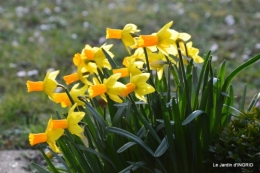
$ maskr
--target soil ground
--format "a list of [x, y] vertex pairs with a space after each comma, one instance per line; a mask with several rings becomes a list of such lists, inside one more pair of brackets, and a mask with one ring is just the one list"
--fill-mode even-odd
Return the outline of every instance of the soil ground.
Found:
[[0, 172], [3, 173], [25, 173], [32, 172], [30, 169], [30, 162], [33, 161], [38, 160], [41, 156], [40, 152], [36, 150], [2, 150], [4, 151], [0, 151]]

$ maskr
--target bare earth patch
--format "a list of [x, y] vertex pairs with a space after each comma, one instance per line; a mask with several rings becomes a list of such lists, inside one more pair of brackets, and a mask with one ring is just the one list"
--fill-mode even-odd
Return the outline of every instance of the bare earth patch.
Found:
[[32, 170], [30, 170], [30, 163], [33, 161], [37, 163], [38, 161], [38, 164], [42, 159], [40, 152], [36, 150], [4, 150], [0, 151], [0, 169], [1, 173], [23, 173], [32, 172]]

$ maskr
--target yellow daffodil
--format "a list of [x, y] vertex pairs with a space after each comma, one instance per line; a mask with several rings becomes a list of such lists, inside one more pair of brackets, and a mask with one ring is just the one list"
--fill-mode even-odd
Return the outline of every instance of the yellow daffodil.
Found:
[[129, 62], [128, 69], [128, 70], [130, 74], [130, 76], [134, 76], [142, 73], [143, 72], [139, 69], [144, 67], [143, 66], [144, 63], [140, 61], [136, 61], [133, 59]]
[[76, 53], [73, 58], [73, 62], [75, 66], [79, 66], [83, 64], [85, 62], [81, 59], [81, 55], [82, 54]]
[[[156, 70], [157, 74], [159, 80], [161, 80], [163, 74], [164, 68], [164, 66], [168, 64], [167, 60], [165, 56], [161, 51], [153, 52], [151, 50], [147, 49], [147, 54], [150, 68], [152, 69], [150, 70]], [[146, 59], [145, 56], [144, 51], [143, 49], [139, 49], [135, 54], [138, 54], [140, 59], [142, 59], [142, 61], [146, 63]], [[171, 62], [175, 64], [177, 62], [170, 57], [168, 57], [168, 58]]]
[[[79, 83], [77, 84], [75, 84], [71, 89], [69, 93], [72, 98], [74, 102], [81, 106], [83, 106], [86, 104], [77, 98], [80, 96], [86, 96], [85, 93], [87, 90], [88, 86], [86, 85], [85, 84], [82, 88], [78, 89], [77, 89], [79, 85]], [[71, 105], [71, 102], [67, 94], [65, 93], [55, 93], [54, 96], [54, 102], [58, 103], [62, 103], [61, 104], [62, 107], [66, 107]]]
[[123, 43], [130, 54], [130, 51], [128, 47], [134, 45], [135, 43], [133, 36], [130, 34], [133, 34], [140, 31], [141, 30], [138, 30], [136, 25], [132, 24], [127, 24], [122, 30], [118, 29], [114, 29], [108, 28], [106, 30], [106, 39], [121, 39]]
[[85, 60], [81, 58], [81, 54], [78, 53], [74, 55], [73, 60], [74, 65], [77, 66], [77, 77], [75, 76], [71, 76], [69, 77], [74, 77], [74, 79], [75, 81], [75, 78], [79, 78], [83, 83], [87, 85], [91, 85], [92, 83], [85, 78], [87, 78], [89, 74], [98, 73], [97, 70], [97, 65], [93, 62], [86, 60]]
[[79, 85], [80, 84], [75, 84], [72, 88], [71, 87], [70, 94], [75, 103], [76, 103], [81, 106], [85, 105], [86, 104], [77, 98], [80, 96], [86, 96], [86, 94], [85, 94], [88, 88], [88, 87], [89, 86], [85, 85], [82, 87], [78, 89], [77, 89]]
[[60, 129], [58, 128], [64, 129], [68, 129], [72, 135], [73, 134], [74, 134], [80, 137], [84, 137], [80, 134], [83, 132], [83, 128], [78, 125], [78, 124], [83, 118], [85, 114], [84, 112], [74, 112], [74, 110], [77, 105], [78, 104], [74, 104], [70, 109], [68, 113], [67, 119], [57, 120], [52, 120], [52, 128], [55, 129]]
[[96, 84], [89, 87], [88, 92], [91, 98], [98, 96], [100, 96], [105, 100], [106, 100], [105, 93], [114, 101], [120, 103], [122, 103], [122, 101], [118, 95], [120, 95], [126, 88], [127, 87], [123, 84], [116, 81], [120, 78], [121, 74], [119, 73], [118, 73], [111, 75], [108, 79], [104, 79], [103, 84]]
[[192, 36], [187, 33], [179, 33], [178, 41], [179, 40], [180, 40], [184, 42], [188, 41], [191, 37]]
[[179, 33], [174, 30], [168, 29], [172, 26], [173, 22], [172, 21], [168, 23], [163, 27], [156, 33], [149, 35], [140, 35], [137, 40], [136, 43], [132, 48], [145, 47], [149, 48], [152, 52], [154, 52], [158, 49], [163, 53], [166, 55], [170, 54], [175, 55], [177, 54], [176, 40], [178, 39], [179, 35]]
[[158, 79], [161, 80], [163, 75], [164, 70], [164, 66], [167, 64], [168, 64], [166, 60], [156, 60], [158, 61], [154, 61], [150, 63], [150, 66], [152, 70], [156, 70]]
[[104, 50], [112, 59], [114, 55], [108, 50], [113, 46], [112, 44], [108, 45], [105, 44], [100, 47], [101, 48], [97, 47], [93, 47], [93, 48], [89, 45], [85, 45], [85, 47], [82, 51], [81, 56], [81, 58], [85, 63], [90, 61], [94, 61], [99, 69], [102, 70], [102, 68], [112, 69], [111, 68], [111, 66], [103, 51]]
[[[185, 46], [183, 42], [180, 42], [179, 46], [180, 44], [180, 47], [181, 53], [185, 56], [189, 58], [192, 58], [195, 63], [200, 63], [204, 62], [204, 59], [198, 55], [199, 51], [199, 49], [192, 47], [192, 42], [191, 41], [186, 44], [186, 48], [185, 47]], [[188, 63], [186, 59], [183, 59], [183, 61], [186, 65]], [[187, 56], [186, 51], [188, 54]], [[186, 49], [187, 48], [187, 50]]]
[[[126, 57], [123, 59], [123, 63], [122, 63], [125, 67], [129, 67], [134, 61], [134, 65], [138, 68], [143, 68], [143, 64], [144, 64], [143, 60], [140, 58], [140, 54], [134, 53], [133, 55]], [[134, 52], [138, 52], [136, 51], [141, 49], [144, 50], [141, 48], [139, 48]]]
[[59, 70], [51, 72], [48, 72], [46, 75], [43, 81], [35, 81], [35, 82], [28, 80], [26, 84], [27, 86], [28, 92], [39, 91], [45, 91], [45, 92], [49, 97], [52, 101], [53, 97], [54, 90], [57, 88], [57, 84], [58, 84], [55, 79], [59, 72]]
[[41, 143], [45, 143], [44, 142], [48, 143], [48, 144], [52, 150], [58, 153], [60, 152], [60, 151], [56, 144], [56, 140], [62, 136], [64, 132], [64, 130], [62, 129], [53, 129], [52, 126], [52, 118], [50, 118], [50, 119], [47, 126], [45, 133], [32, 134], [31, 132], [29, 135], [29, 141], [31, 146]]
[[130, 61], [128, 67], [126, 68], [115, 69], [113, 70], [113, 74], [120, 73], [121, 75], [120, 77], [134, 76], [135, 75], [143, 73], [141, 72], [142, 71], [138, 69], [135, 64], [135, 60], [133, 58], [131, 62]]
[[150, 85], [145, 82], [149, 79], [150, 75], [149, 73], [143, 73], [141, 74], [140, 74], [133, 76], [130, 78], [130, 82], [127, 84], [126, 85], [127, 89], [123, 92], [122, 93], [121, 92], [122, 96], [127, 96], [129, 93], [134, 92], [136, 97], [139, 99], [144, 101], [145, 103], [146, 101], [144, 95], [146, 95], [155, 91], [155, 89]]

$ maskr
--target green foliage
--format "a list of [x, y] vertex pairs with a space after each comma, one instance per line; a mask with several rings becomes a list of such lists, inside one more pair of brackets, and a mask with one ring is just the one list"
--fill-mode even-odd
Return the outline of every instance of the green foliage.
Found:
[[249, 163], [253, 164], [253, 167], [249, 166], [243, 167], [236, 167], [236, 169], [233, 165], [230, 169], [229, 167], [223, 168], [217, 168], [213, 171], [220, 172], [230, 172], [234, 173], [239, 172], [255, 172], [253, 173], [259, 172], [260, 166], [260, 155], [259, 157], [260, 150], [259, 146], [260, 142], [260, 135], [259, 131], [260, 127], [260, 109], [254, 108], [250, 111], [244, 112], [243, 110], [240, 115], [229, 122], [227, 126], [223, 129], [219, 135], [219, 137], [215, 140], [214, 145], [210, 146], [211, 155], [213, 163], [231, 163], [232, 165], [235, 163]]
[[[225, 77], [225, 62], [221, 64], [219, 70], [213, 70], [211, 62], [210, 51], [204, 58], [205, 61], [201, 69], [191, 61], [185, 68], [182, 62], [183, 55], [180, 56], [179, 67], [168, 62], [162, 81], [158, 79], [156, 75], [151, 76], [149, 83], [156, 86], [156, 92], [147, 96], [148, 103], [141, 102], [136, 100], [131, 93], [125, 103], [115, 104], [112, 100], [108, 99], [108, 105], [104, 108], [96, 103], [96, 97], [91, 103], [86, 102], [86, 108], [79, 110], [87, 112], [83, 120], [85, 138], [81, 139], [72, 135], [67, 131], [57, 142], [62, 152], [62, 156], [55, 155], [53, 156], [64, 160], [64, 171], [77, 172], [133, 172], [169, 172], [180, 173], [207, 172], [212, 168], [212, 164], [204, 163], [210, 156], [208, 149], [214, 139], [221, 129], [228, 124], [232, 115], [232, 110], [234, 94], [231, 83], [232, 79], [241, 71], [256, 61], [260, 59], [260, 55], [256, 56], [239, 67]], [[52, 172], [58, 172], [57, 168], [49, 160], [49, 165]], [[252, 136], [244, 138], [250, 142], [246, 145], [251, 145]], [[249, 127], [252, 129], [258, 124], [255, 123]], [[174, 76], [173, 81], [170, 76]], [[241, 134], [242, 130], [237, 133]]]

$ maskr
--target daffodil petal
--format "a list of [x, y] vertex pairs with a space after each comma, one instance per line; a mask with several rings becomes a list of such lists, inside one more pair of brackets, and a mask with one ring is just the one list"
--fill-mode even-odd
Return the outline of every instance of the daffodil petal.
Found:
[[120, 73], [116, 73], [116, 74], [111, 75], [108, 79], [104, 80], [104, 84], [108, 86], [106, 87], [113, 86], [120, 77], [122, 75]]
[[83, 112], [74, 112], [70, 114], [69, 114], [67, 118], [69, 122], [69, 125], [73, 124], [77, 124], [82, 120], [85, 115], [85, 113]]
[[64, 133], [64, 129], [52, 129], [52, 130], [48, 132], [47, 137], [48, 135], [48, 140], [55, 141], [60, 138], [63, 134]]
[[112, 94], [108, 94], [110, 99], [118, 103], [122, 103], [123, 102], [121, 98], [120, 100], [120, 97], [117, 95]]
[[68, 130], [69, 130], [71, 134], [74, 134], [80, 137], [84, 137], [80, 134], [84, 131], [83, 128], [76, 124], [77, 125], [73, 125], [69, 126]]

